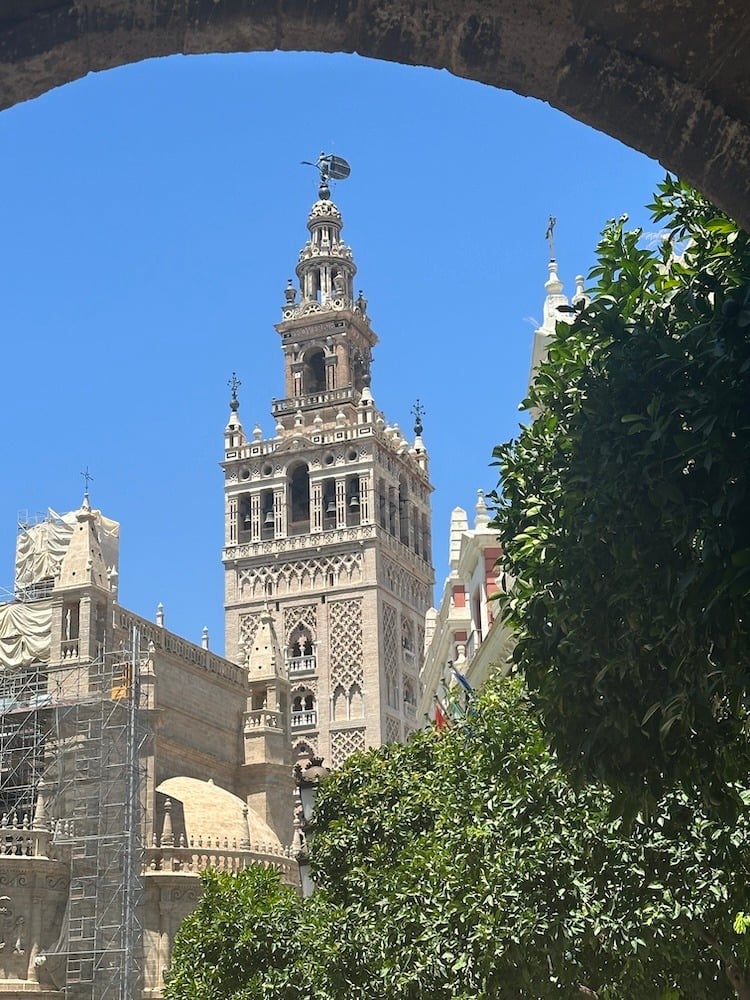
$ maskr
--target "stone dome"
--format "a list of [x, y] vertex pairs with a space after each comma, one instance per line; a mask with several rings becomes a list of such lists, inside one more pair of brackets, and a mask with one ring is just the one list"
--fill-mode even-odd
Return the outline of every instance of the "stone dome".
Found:
[[[256, 850], [259, 844], [268, 847], [274, 853], [281, 848], [280, 842], [273, 831], [257, 813], [249, 809], [245, 820], [244, 811], [246, 804], [242, 799], [210, 780], [206, 781], [184, 776], [177, 776], [164, 780], [156, 790], [172, 802], [171, 816], [175, 840], [183, 833], [187, 844], [193, 837], [196, 844], [201, 837], [205, 844], [209, 836], [214, 840], [227, 838], [230, 846], [235, 840], [238, 846], [248, 840], [248, 827], [251, 849]], [[158, 806], [163, 812], [163, 800]]]

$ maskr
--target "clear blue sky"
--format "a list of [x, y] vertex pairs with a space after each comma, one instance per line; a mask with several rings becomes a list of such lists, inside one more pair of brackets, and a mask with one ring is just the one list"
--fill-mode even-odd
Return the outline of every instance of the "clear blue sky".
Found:
[[241, 378], [241, 417], [248, 432], [257, 420], [271, 436], [270, 399], [283, 394], [281, 354], [273, 324], [279, 321], [284, 288], [306, 236], [305, 219], [316, 194], [315, 172], [299, 163], [328, 149], [350, 160], [353, 175], [334, 189], [379, 340], [371, 385], [377, 406], [411, 435], [410, 409], [416, 396], [426, 404], [425, 435], [434, 486], [433, 537], [438, 599], [447, 567], [447, 526], [453, 506], [473, 507], [477, 488], [493, 488], [492, 445], [515, 434], [528, 373], [533, 327], [541, 319], [548, 252], [544, 236], [548, 215], [558, 217], [556, 251], [567, 292], [592, 265], [597, 237], [606, 219], [627, 212], [634, 222], [649, 225], [643, 208], [664, 171], [647, 158], [539, 103], [436, 72], [331, 55], [258, 54], [161, 59], [97, 74], [0, 114], [0, 233], [4, 427], [0, 457], [0, 585], [11, 588], [17, 512], [77, 508], [87, 465], [93, 474], [92, 502], [121, 523], [120, 603], [150, 618], [163, 600], [167, 626], [198, 642], [203, 625], [209, 625], [212, 649], [223, 650], [223, 500], [220, 462], [228, 410], [227, 379], [235, 369]]

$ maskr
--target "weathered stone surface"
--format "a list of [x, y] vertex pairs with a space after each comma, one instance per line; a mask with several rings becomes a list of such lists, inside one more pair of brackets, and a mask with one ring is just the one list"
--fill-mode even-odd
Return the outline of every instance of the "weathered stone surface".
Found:
[[617, 5], [585, 0], [248, 0], [0, 0], [0, 107], [7, 107], [90, 72], [166, 54], [271, 50], [346, 51], [387, 60], [445, 68], [458, 75], [540, 99], [650, 155], [697, 186], [746, 226], [750, 226], [750, 49], [745, 0], [623, 0]]

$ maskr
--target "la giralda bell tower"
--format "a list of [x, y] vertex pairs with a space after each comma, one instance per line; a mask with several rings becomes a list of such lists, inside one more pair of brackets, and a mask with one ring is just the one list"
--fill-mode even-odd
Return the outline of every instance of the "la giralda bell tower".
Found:
[[237, 381], [233, 378], [229, 420], [225, 435], [225, 586], [226, 656], [246, 665], [252, 693], [245, 724], [245, 759], [259, 761], [248, 745], [273, 747], [280, 729], [288, 730], [292, 758], [314, 751], [335, 768], [357, 749], [405, 739], [423, 722], [415, 716], [424, 639], [424, 614], [432, 602], [430, 483], [419, 406], [415, 407], [415, 436], [411, 442], [376, 408], [370, 382], [372, 352], [377, 342], [363, 294], [354, 295], [355, 265], [351, 248], [342, 241], [342, 215], [331, 198], [324, 161], [318, 195], [307, 220], [309, 234], [296, 267], [299, 289], [289, 280], [278, 326], [284, 369], [284, 398], [271, 402], [276, 434], [267, 440], [258, 426], [247, 438], [240, 421]]

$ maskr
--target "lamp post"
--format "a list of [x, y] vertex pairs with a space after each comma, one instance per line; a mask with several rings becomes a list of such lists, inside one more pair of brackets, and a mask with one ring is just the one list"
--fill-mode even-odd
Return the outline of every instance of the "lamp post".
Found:
[[295, 820], [296, 832], [296, 847], [295, 856], [299, 867], [300, 881], [303, 899], [311, 896], [315, 887], [310, 872], [309, 850], [314, 832], [313, 814], [318, 788], [321, 782], [330, 775], [330, 770], [322, 764], [323, 758], [312, 756], [303, 768], [300, 762], [295, 765], [294, 774], [295, 784], [298, 790], [300, 802]]

